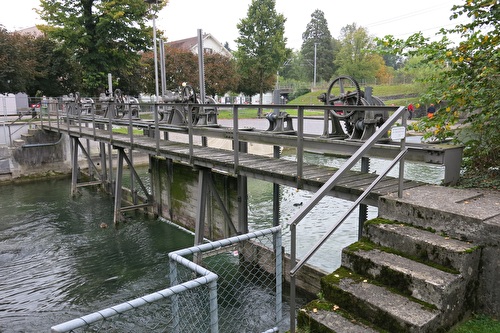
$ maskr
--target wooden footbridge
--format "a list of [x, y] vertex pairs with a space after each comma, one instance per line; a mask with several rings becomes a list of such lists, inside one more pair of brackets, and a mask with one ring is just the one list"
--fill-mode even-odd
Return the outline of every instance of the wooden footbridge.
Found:
[[[312, 279], [306, 272], [303, 276], [297, 273], [355, 208], [360, 207], [359, 234], [366, 215], [367, 205], [378, 206], [379, 198], [393, 193], [401, 198], [403, 190], [421, 186], [425, 183], [404, 179], [404, 160], [410, 160], [445, 165], [444, 183], [453, 183], [458, 179], [463, 147], [449, 145], [407, 144], [405, 135], [406, 119], [404, 107], [357, 105], [300, 106], [282, 105], [232, 105], [232, 126], [222, 126], [217, 123], [214, 113], [204, 113], [205, 105], [184, 104], [170, 112], [165, 112], [160, 119], [159, 104], [149, 106], [151, 116], [141, 117], [140, 113], [127, 112], [123, 117], [116, 117], [117, 112], [98, 117], [94, 112], [57, 108], [41, 118], [40, 127], [45, 130], [59, 133], [70, 137], [72, 164], [72, 193], [80, 186], [114, 183], [115, 207], [115, 223], [119, 221], [122, 211], [153, 205], [162, 194], [146, 188], [135, 170], [132, 159], [134, 151], [150, 155], [150, 169], [156, 165], [153, 161], [164, 159], [167, 165], [184, 164], [198, 172], [197, 197], [187, 199], [195, 203], [195, 245], [202, 244], [204, 239], [207, 203], [212, 195], [221, 208], [228, 232], [227, 236], [248, 232], [246, 179], [253, 178], [273, 183], [273, 225], [279, 225], [279, 186], [284, 185], [313, 192], [312, 197], [287, 222], [290, 232], [289, 274], [284, 274], [290, 283], [290, 308], [295, 309], [295, 286]], [[353, 205], [301, 259], [297, 260], [297, 225], [326, 194], [353, 201]], [[213, 179], [215, 172], [237, 180], [237, 227], [232, 222], [233, 214], [216, 191]], [[122, 208], [122, 184], [125, 161], [147, 196], [146, 200]], [[240, 126], [239, 108], [254, 108], [275, 109], [261, 121], [269, 121], [269, 128], [262, 130]], [[335, 168], [304, 163], [304, 153], [309, 151], [324, 154], [349, 156], [341, 167]], [[87, 157], [90, 173], [97, 175], [100, 179], [78, 184], [79, 150]], [[369, 173], [369, 161], [371, 157], [388, 158], [388, 168], [379, 174]], [[273, 146], [273, 156], [248, 153], [249, 142]], [[346, 138], [337, 119], [337, 114], [350, 118], [351, 136]], [[231, 150], [208, 146], [208, 138], [227, 139], [231, 144]], [[90, 152], [90, 141], [98, 143], [100, 148], [100, 168], [96, 167]], [[306, 132], [308, 121], [323, 121], [322, 133]], [[281, 147], [296, 148], [296, 160], [280, 158]], [[324, 118], [305, 116], [305, 110], [323, 110]], [[399, 178], [387, 177], [387, 172], [399, 162]], [[282, 110], [292, 108], [297, 109], [297, 117], [292, 117]], [[290, 316], [291, 331], [295, 332], [295, 315], [293, 310]], [[113, 168], [113, 150], [118, 151], [117, 166]], [[361, 172], [350, 170], [361, 160]], [[388, 131], [399, 132], [398, 136], [388, 137]], [[211, 109], [228, 106], [211, 104]], [[399, 119], [403, 125], [393, 127]]]
[[[133, 170], [133, 165], [126, 153], [134, 151], [168, 159], [202, 169], [223, 173], [237, 177], [248, 177], [264, 180], [277, 185], [284, 185], [315, 192], [326, 184], [337, 170], [336, 168], [308, 164], [303, 162], [304, 152], [309, 151], [325, 154], [352, 156], [366, 143], [361, 140], [346, 140], [330, 133], [328, 126], [332, 112], [338, 111], [335, 106], [286, 106], [262, 105], [263, 108], [297, 109], [297, 117], [287, 119], [281, 126], [273, 124], [272, 120], [259, 119], [263, 122], [270, 121], [270, 127], [266, 130], [244, 127], [239, 126], [238, 110], [242, 108], [257, 107], [245, 105], [231, 105], [233, 117], [231, 128], [215, 124], [195, 125], [189, 122], [186, 126], [176, 126], [160, 121], [153, 112], [152, 120], [144, 120], [136, 115], [115, 119], [80, 113], [73, 115], [68, 112], [51, 112], [50, 116], [41, 119], [41, 129], [67, 134], [72, 139], [73, 191], [79, 186], [96, 183], [77, 184], [78, 150], [81, 149], [88, 157], [90, 165], [92, 159], [86, 145], [82, 144], [81, 140], [97, 141], [101, 147], [101, 165], [104, 170], [98, 182], [106, 180], [106, 170], [109, 170], [109, 179], [112, 179], [112, 149], [117, 149], [119, 153], [116, 188], [121, 184], [121, 176], [124, 160]], [[401, 151], [402, 147], [408, 148], [405, 159], [445, 165], [445, 183], [451, 183], [457, 179], [462, 151], [461, 147], [449, 145], [414, 144], [396, 143], [381, 134], [379, 139], [364, 150], [361, 160], [376, 157], [392, 159]], [[362, 173], [349, 170], [329, 188], [329, 195], [353, 201], [379, 176], [369, 172], [368, 167], [364, 168], [362, 163]], [[379, 197], [402, 189], [416, 187], [424, 183], [390, 177], [384, 177], [371, 191], [363, 203], [376, 206]], [[247, 143], [258, 143], [274, 146], [274, 156], [266, 156], [248, 153]], [[227, 139], [238, 149], [224, 149], [209, 147], [207, 143], [207, 137]], [[383, 112], [404, 114], [403, 107], [371, 106], [363, 106], [364, 110], [368, 109]], [[305, 133], [308, 122], [323, 120], [325, 125], [322, 133]], [[296, 161], [280, 158], [280, 147], [291, 147], [296, 149]], [[311, 110], [324, 110], [324, 119], [304, 116], [306, 109]], [[341, 106], [342, 112], [359, 109], [359, 106]], [[117, 215], [122, 208], [119, 196], [115, 202]], [[126, 128], [127, 134], [116, 133], [117, 127]], [[185, 138], [179, 142], [168, 138], [173, 135]], [[201, 145], [194, 142], [201, 138]], [[106, 144], [109, 152], [106, 158]], [[293, 130], [293, 123], [298, 128]]]

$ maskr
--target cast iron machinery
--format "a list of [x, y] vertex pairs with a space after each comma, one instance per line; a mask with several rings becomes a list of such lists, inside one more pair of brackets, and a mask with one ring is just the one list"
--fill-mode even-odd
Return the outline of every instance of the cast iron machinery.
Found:
[[140, 106], [137, 98], [126, 95], [124, 95], [120, 89], [116, 89], [112, 95], [106, 95], [105, 93], [101, 93], [99, 100], [101, 104], [101, 112], [104, 118], [118, 119], [123, 118], [127, 118], [130, 116], [134, 119], [139, 119]]
[[190, 123], [196, 126], [211, 126], [218, 125], [217, 122], [218, 109], [212, 104], [216, 104], [216, 100], [206, 95], [203, 104], [199, 94], [197, 94], [192, 86], [185, 84], [181, 87], [173, 91], [168, 90], [164, 95], [159, 98], [158, 111], [160, 121], [165, 122], [171, 125], [186, 126]]
[[[339, 76], [333, 80], [330, 84], [327, 92], [320, 95], [318, 99], [326, 105], [344, 106], [367, 106], [367, 109], [359, 108], [352, 110], [338, 111], [329, 110], [325, 112], [324, 129], [323, 136], [330, 137], [336, 137], [348, 140], [356, 140], [365, 141], [376, 131], [377, 127], [381, 126], [389, 116], [387, 112], [368, 107], [371, 106], [385, 106], [380, 98], [371, 95], [371, 88], [367, 87], [366, 91], [361, 90], [358, 82], [353, 78], [349, 76]], [[344, 126], [341, 125], [343, 120]], [[385, 140], [388, 137], [384, 136]]]

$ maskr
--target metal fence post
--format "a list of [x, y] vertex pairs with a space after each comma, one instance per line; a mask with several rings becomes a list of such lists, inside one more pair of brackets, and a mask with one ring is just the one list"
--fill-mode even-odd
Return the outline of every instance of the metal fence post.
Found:
[[[171, 307], [173, 322], [172, 320], [173, 326], [173, 333], [179, 333], [179, 327], [180, 323], [179, 310], [178, 297], [175, 293], [173, 296], [172, 294], [172, 303]], [[178, 280], [177, 263], [175, 260], [171, 259], [169, 261], [170, 272], [169, 276], [170, 280], [170, 286], [174, 286], [178, 284]]]
[[274, 248], [275, 254], [275, 260], [276, 292], [276, 324], [279, 324], [282, 320], [282, 288], [283, 270], [282, 263], [283, 265], [282, 250], [282, 236], [281, 232], [279, 232], [274, 234], [275, 244]]
[[219, 332], [218, 325], [218, 313], [217, 292], [217, 280], [215, 280], [209, 283], [210, 313], [210, 332], [213, 333], [217, 333]]

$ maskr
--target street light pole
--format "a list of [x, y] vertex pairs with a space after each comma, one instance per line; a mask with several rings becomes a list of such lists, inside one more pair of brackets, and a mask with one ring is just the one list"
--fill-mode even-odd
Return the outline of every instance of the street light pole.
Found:
[[156, 103], [158, 100], [159, 93], [158, 76], [158, 60], [157, 55], [156, 26], [156, 22], [155, 17], [156, 19], [156, 12], [153, 16], [153, 36], [154, 56], [155, 76], [155, 95], [156, 93], [155, 99]]
[[[153, 37], [154, 57], [155, 77], [155, 102], [159, 101], [158, 100], [159, 93], [158, 76], [158, 65], [157, 48], [156, 27], [156, 13], [154, 13], [153, 18]], [[157, 5], [157, 0], [145, 0], [146, 3], [150, 4], [150, 10], [153, 3]]]
[[316, 87], [316, 78], [317, 62], [317, 43], [314, 43], [314, 82], [313, 86]]

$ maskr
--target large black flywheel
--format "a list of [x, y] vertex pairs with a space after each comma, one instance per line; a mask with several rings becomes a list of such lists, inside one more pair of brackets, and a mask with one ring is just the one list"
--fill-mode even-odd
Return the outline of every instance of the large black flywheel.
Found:
[[330, 83], [326, 96], [325, 103], [327, 105], [362, 105], [363, 92], [361, 90], [357, 81], [353, 78], [349, 76], [339, 76]]

